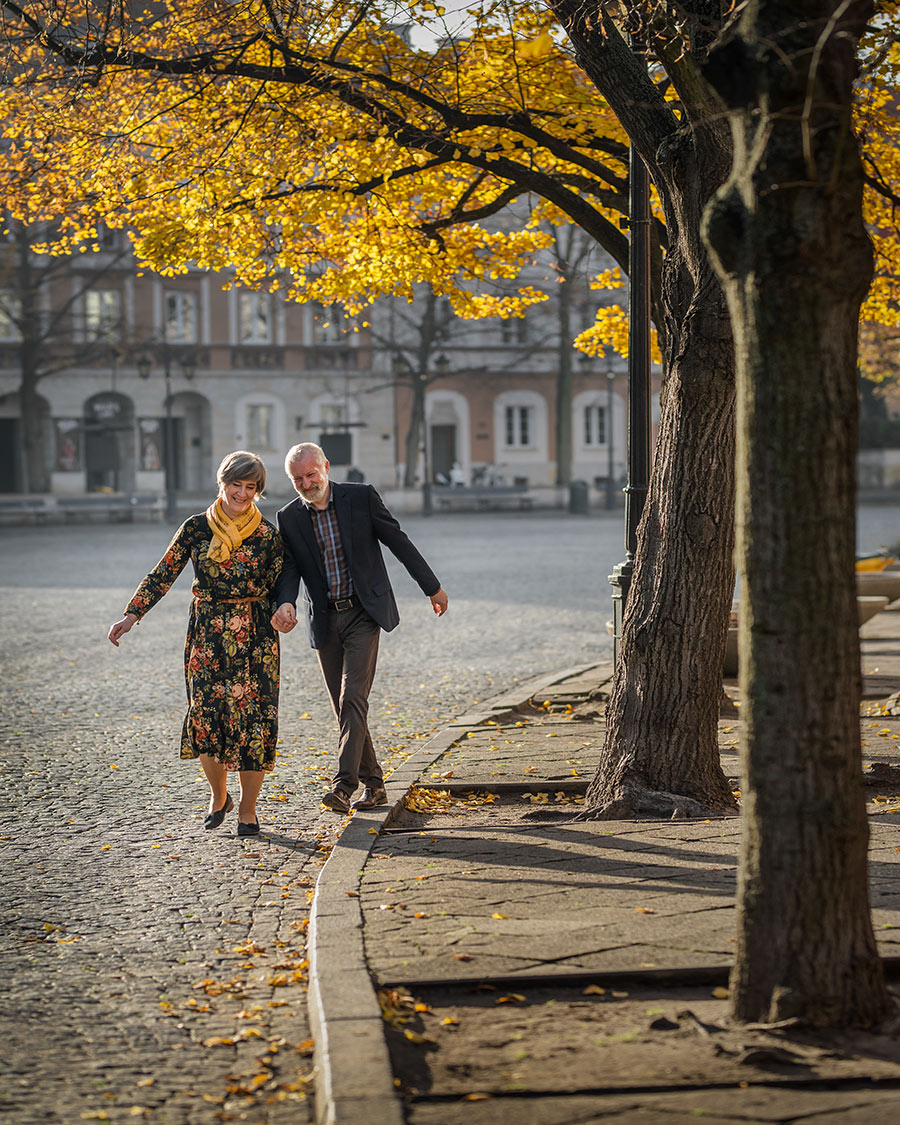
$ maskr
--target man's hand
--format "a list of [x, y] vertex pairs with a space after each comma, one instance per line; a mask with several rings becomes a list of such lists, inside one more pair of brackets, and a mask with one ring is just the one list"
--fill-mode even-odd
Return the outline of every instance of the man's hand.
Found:
[[294, 605], [290, 603], [282, 603], [277, 609], [271, 620], [271, 623], [275, 629], [281, 632], [286, 633], [290, 632], [297, 624], [297, 617]]
[[448, 597], [445, 591], [441, 588], [434, 594], [429, 597], [432, 605], [433, 611], [437, 616], [441, 616], [448, 610]]

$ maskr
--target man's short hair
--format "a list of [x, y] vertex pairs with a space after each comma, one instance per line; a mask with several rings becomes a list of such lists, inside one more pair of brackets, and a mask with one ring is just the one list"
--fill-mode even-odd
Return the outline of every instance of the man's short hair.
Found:
[[323, 467], [327, 462], [327, 458], [322, 448], [318, 445], [312, 442], [302, 442], [291, 447], [286, 454], [284, 465], [286, 473], [292, 464], [308, 454], [312, 454]]
[[266, 482], [266, 470], [263, 461], [254, 453], [243, 450], [238, 450], [226, 455], [218, 467], [216, 478], [220, 491], [225, 485], [240, 481], [250, 480], [256, 482], [257, 490], [257, 495], [262, 495]]

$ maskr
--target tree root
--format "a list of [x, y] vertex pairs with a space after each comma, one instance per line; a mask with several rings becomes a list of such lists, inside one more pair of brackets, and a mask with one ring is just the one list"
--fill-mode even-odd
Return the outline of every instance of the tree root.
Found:
[[688, 796], [649, 789], [631, 779], [619, 785], [619, 795], [603, 805], [587, 807], [579, 812], [574, 819], [581, 821], [596, 820], [623, 820], [643, 817], [677, 819], [701, 819], [721, 815], [722, 809], [713, 810]]

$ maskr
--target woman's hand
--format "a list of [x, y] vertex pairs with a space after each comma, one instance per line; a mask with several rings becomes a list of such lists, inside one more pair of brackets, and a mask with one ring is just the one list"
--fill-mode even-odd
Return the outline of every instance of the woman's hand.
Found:
[[112, 625], [108, 633], [108, 638], [113, 645], [118, 647], [120, 638], [131, 629], [138, 619], [134, 614], [126, 613], [124, 617]]

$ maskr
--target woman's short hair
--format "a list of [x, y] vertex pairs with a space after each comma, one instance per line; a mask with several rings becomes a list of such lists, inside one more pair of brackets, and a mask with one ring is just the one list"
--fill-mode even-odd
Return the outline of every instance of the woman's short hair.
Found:
[[262, 495], [266, 482], [266, 470], [263, 462], [256, 454], [243, 450], [238, 450], [225, 456], [219, 466], [216, 475], [217, 483], [221, 492], [225, 485], [240, 481], [256, 481], [257, 495]]

